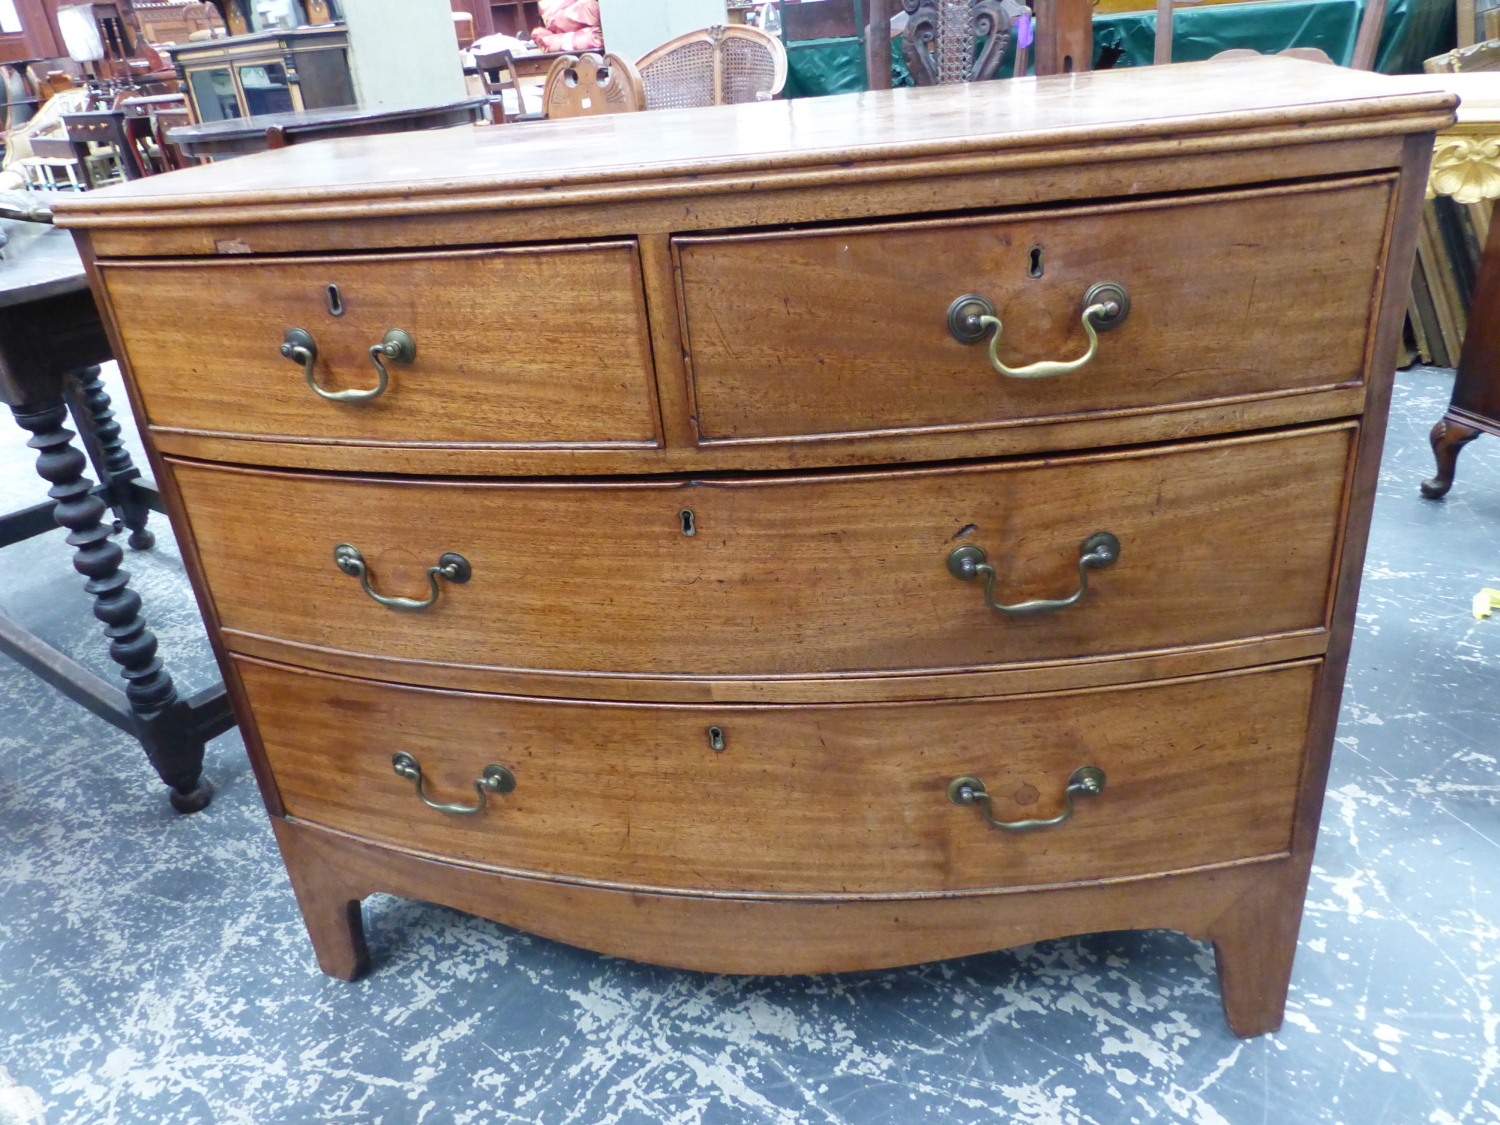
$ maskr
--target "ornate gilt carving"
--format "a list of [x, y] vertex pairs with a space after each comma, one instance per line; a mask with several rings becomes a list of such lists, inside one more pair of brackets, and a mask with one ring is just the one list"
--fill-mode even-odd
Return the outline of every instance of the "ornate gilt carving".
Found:
[[1500, 135], [1480, 135], [1445, 134], [1439, 136], [1435, 147], [1427, 193], [1429, 198], [1439, 195], [1451, 196], [1456, 202], [1466, 204], [1500, 197]]

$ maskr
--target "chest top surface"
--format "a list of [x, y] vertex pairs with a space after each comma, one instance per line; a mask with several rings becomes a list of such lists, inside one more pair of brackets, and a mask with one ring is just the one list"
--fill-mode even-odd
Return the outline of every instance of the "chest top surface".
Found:
[[1381, 76], [1292, 59], [1268, 57], [940, 87], [901, 89], [788, 101], [605, 116], [507, 127], [472, 127], [333, 140], [178, 171], [57, 201], [58, 224], [77, 227], [155, 224], [230, 205], [252, 210], [290, 203], [331, 205], [473, 196], [476, 209], [486, 197], [519, 195], [535, 206], [573, 202], [568, 189], [612, 188], [635, 196], [674, 183], [687, 193], [704, 177], [800, 171], [846, 176], [866, 166], [983, 153], [1025, 154], [1046, 151], [1085, 159], [1090, 148], [1166, 138], [1185, 144], [1242, 143], [1246, 134], [1327, 127], [1391, 134], [1437, 128], [1450, 121], [1454, 98], [1439, 87], [1421, 91]]

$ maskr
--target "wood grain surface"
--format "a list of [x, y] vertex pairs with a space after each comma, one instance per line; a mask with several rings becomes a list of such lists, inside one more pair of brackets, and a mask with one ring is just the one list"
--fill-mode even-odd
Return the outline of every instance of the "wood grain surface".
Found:
[[[899, 965], [1098, 929], [1172, 927], [1214, 941], [1229, 1024], [1246, 1036], [1280, 1025], [1339, 702], [1432, 132], [1453, 120], [1450, 94], [1298, 60], [1260, 59], [320, 143], [58, 200], [59, 223], [77, 229], [321, 966], [347, 979], [367, 963], [358, 901], [376, 890], [426, 898], [607, 953], [711, 972], [824, 972]], [[1077, 354], [1081, 293], [1096, 280], [1125, 283], [1134, 307], [1079, 375], [1016, 386], [945, 335], [942, 313], [959, 292], [985, 292], [1006, 324], [1001, 355], [1013, 364]], [[367, 349], [390, 326], [414, 332], [420, 355], [374, 411], [317, 402], [277, 348], [290, 325], [316, 332], [331, 387], [369, 386]], [[1078, 605], [1030, 618], [1001, 617], [944, 565], [960, 543], [987, 551], [1003, 601], [1071, 594], [1082, 539], [1106, 529], [1123, 545]], [[1016, 837], [946, 799], [952, 775], [984, 777], [1003, 818], [1055, 814], [1070, 771], [1099, 764], [1109, 782], [1065, 824]], [[419, 598], [442, 551], [463, 552], [474, 574], [420, 613], [384, 609], [332, 564], [338, 542], [359, 546], [379, 592]], [[512, 767], [520, 784], [475, 818], [434, 812], [389, 765], [398, 748], [418, 757], [436, 799], [466, 803], [485, 764]], [[331, 281], [353, 298], [343, 319], [318, 304]]]
[[[928, 893], [1118, 878], [1287, 852], [1316, 662], [1115, 689], [939, 703], [801, 707], [692, 707], [575, 703], [397, 687], [236, 658], [287, 814], [386, 843], [506, 869], [600, 883], [727, 892], [832, 895]], [[1107, 785], [1098, 797], [1080, 798], [1069, 822], [1019, 834], [987, 826], [978, 809], [954, 805], [945, 793], [952, 778], [971, 774], [985, 782], [999, 820], [1057, 817], [1070, 773], [1088, 764], [1105, 770]], [[512, 769], [518, 786], [475, 815], [453, 815], [426, 808], [390, 762], [398, 750], [420, 762], [432, 800], [474, 806], [474, 781], [491, 762]], [[711, 749], [709, 727], [723, 731], [724, 750]]]
[[1405, 131], [1442, 128], [1452, 117], [1428, 113], [1421, 117], [1273, 124], [1256, 130], [1178, 137], [1168, 128], [1129, 139], [1078, 143], [1064, 152], [1018, 148], [862, 162], [851, 151], [843, 168], [707, 174], [643, 185], [592, 185], [543, 191], [462, 190], [450, 197], [394, 196], [369, 201], [284, 203], [269, 194], [258, 206], [214, 205], [208, 199], [181, 212], [101, 215], [81, 218], [101, 259], [327, 252], [507, 244], [522, 230], [531, 240], [612, 239], [629, 230], [644, 235], [726, 230], [764, 225], [854, 221], [1114, 198], [1137, 198], [1236, 187], [1257, 183], [1354, 175], [1401, 166]]
[[1345, 134], [1394, 135], [1451, 122], [1455, 97], [1439, 90], [1416, 92], [1377, 76], [1290, 59], [1271, 58], [1058, 76], [1031, 81], [966, 84], [686, 110], [537, 123], [523, 130], [471, 127], [375, 137], [342, 138], [132, 182], [57, 203], [62, 224], [98, 226], [110, 221], [165, 227], [193, 224], [233, 206], [264, 221], [300, 208], [303, 221], [355, 216], [373, 203], [404, 200], [410, 213], [487, 205], [473, 196], [545, 196], [564, 206], [599, 197], [610, 185], [629, 185], [637, 196], [649, 185], [677, 181], [676, 190], [711, 176], [747, 175], [774, 187], [777, 173], [832, 172], [831, 180], [849, 181], [860, 165], [981, 153], [1046, 153], [1053, 164], [1066, 161], [1078, 146], [1171, 136], [1179, 149], [1201, 137], [1241, 144], [1258, 130], [1282, 128], [1316, 137], [1309, 128], [1335, 122]]
[[[1108, 410], [1155, 407], [1361, 380], [1395, 178], [1383, 176], [1341, 182], [1017, 215], [675, 240], [699, 432], [708, 441], [941, 426], [1004, 419], [1045, 419]], [[1096, 357], [1066, 376], [1009, 378], [992, 369], [985, 343], [965, 346], [950, 335], [945, 318], [951, 301], [971, 292], [992, 300], [1003, 326], [999, 355], [1010, 366], [1082, 356], [1088, 344], [1081, 322], [1085, 293], [1097, 282], [1118, 282], [1130, 293], [1130, 311], [1120, 326], [1101, 334]]]
[[[854, 435], [811, 435], [798, 439], [775, 439], [777, 468], [809, 470], [951, 460], [972, 460], [1121, 445], [1139, 445], [1306, 424], [1357, 416], [1364, 406], [1365, 386], [1346, 384], [1292, 393], [1277, 391], [1180, 406], [1115, 410], [1090, 410], [1050, 420], [990, 421], [943, 428], [911, 428]], [[685, 381], [670, 401], [663, 391], [662, 404], [666, 446], [598, 445], [421, 443], [377, 444], [250, 437], [156, 426], [149, 429], [153, 443], [163, 454], [199, 460], [343, 472], [424, 475], [541, 477], [692, 474], [764, 470], [768, 463], [766, 442], [748, 441], [697, 443]], [[657, 385], [664, 387], [682, 375], [680, 351], [676, 365], [661, 362]]]
[[[634, 242], [422, 254], [152, 263], [106, 263], [101, 271], [147, 415], [154, 425], [239, 434], [346, 443], [417, 444], [622, 443], [657, 444], [657, 406], [639, 263]], [[316, 379], [328, 391], [373, 388], [377, 377], [369, 351], [392, 327], [408, 332], [416, 342], [416, 357], [410, 365], [388, 364], [390, 387], [380, 397], [364, 402], [327, 402], [306, 385], [302, 366], [280, 355], [284, 334], [295, 326], [310, 332], [317, 344]], [[327, 286], [338, 285], [342, 313], [331, 312]]]
[[492, 666], [431, 662], [353, 654], [232, 630], [222, 630], [225, 640], [240, 654], [343, 674], [421, 686], [559, 698], [647, 702], [804, 704], [830, 702], [887, 702], [1017, 694], [1117, 685], [1152, 679], [1178, 678], [1321, 656], [1329, 643], [1326, 629], [1317, 628], [1265, 637], [1106, 656], [1027, 662], [976, 670], [885, 670], [861, 674], [844, 673], [779, 676], [632, 675], [571, 671], [542, 672], [498, 669]]
[[[1222, 916], [1236, 912], [1261, 887], [1278, 889], [1287, 861], [1274, 859], [1149, 878], [1038, 891], [967, 893], [923, 900], [839, 900], [709, 897], [625, 891], [509, 875], [369, 842], [298, 820], [272, 817], [272, 824], [324, 971], [351, 980], [368, 964], [362, 941], [352, 941], [350, 904], [379, 891], [441, 903], [557, 940], [618, 956], [699, 971], [774, 975], [861, 971], [962, 956], [1065, 935], [1120, 929], [1172, 928], [1202, 939]], [[1269, 1028], [1239, 1025], [1240, 1034], [1259, 1034]]]
[[[1355, 427], [1346, 425], [1250, 438], [1032, 462], [813, 477], [581, 484], [470, 483], [322, 477], [171, 462], [224, 628], [354, 653], [505, 668], [658, 674], [766, 676], [815, 672], [970, 668], [1202, 644], [1322, 626]], [[1089, 594], [1068, 609], [1017, 618], [987, 608], [980, 585], [950, 576], [946, 558], [959, 545], [978, 544], [998, 569], [997, 596], [1007, 601], [1066, 597], [1077, 589], [1081, 543], [1102, 529], [1120, 538], [1120, 561], [1093, 574]], [[466, 584], [442, 583], [437, 604], [417, 614], [387, 610], [333, 565], [334, 547], [349, 542], [364, 554], [377, 593], [421, 599], [427, 592], [426, 572], [445, 551], [463, 554], [474, 570]], [[695, 535], [683, 535], [680, 512], [693, 511]]]

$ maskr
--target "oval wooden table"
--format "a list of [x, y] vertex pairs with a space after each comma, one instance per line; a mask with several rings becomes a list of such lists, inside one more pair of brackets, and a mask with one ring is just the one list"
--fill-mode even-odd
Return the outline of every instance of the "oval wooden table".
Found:
[[315, 139], [392, 133], [443, 128], [482, 121], [490, 99], [482, 95], [448, 103], [393, 109], [374, 109], [350, 106], [259, 115], [175, 127], [167, 131], [167, 140], [177, 145], [187, 157], [219, 158], [237, 156]]

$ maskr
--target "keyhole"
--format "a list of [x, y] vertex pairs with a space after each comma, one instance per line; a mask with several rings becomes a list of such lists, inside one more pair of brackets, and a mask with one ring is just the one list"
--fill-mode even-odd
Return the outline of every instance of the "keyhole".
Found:
[[696, 534], [696, 529], [695, 516], [693, 511], [689, 509], [682, 509], [679, 514], [682, 534], [686, 536], [691, 537]]
[[1028, 277], [1035, 279], [1043, 276], [1043, 248], [1040, 244], [1032, 247], [1029, 252]]
[[708, 728], [708, 736], [710, 748], [716, 752], [723, 751], [726, 745], [724, 731], [719, 726], [712, 726]]
[[338, 286], [334, 284], [328, 284], [326, 290], [329, 313], [335, 317], [343, 315], [345, 311]]

